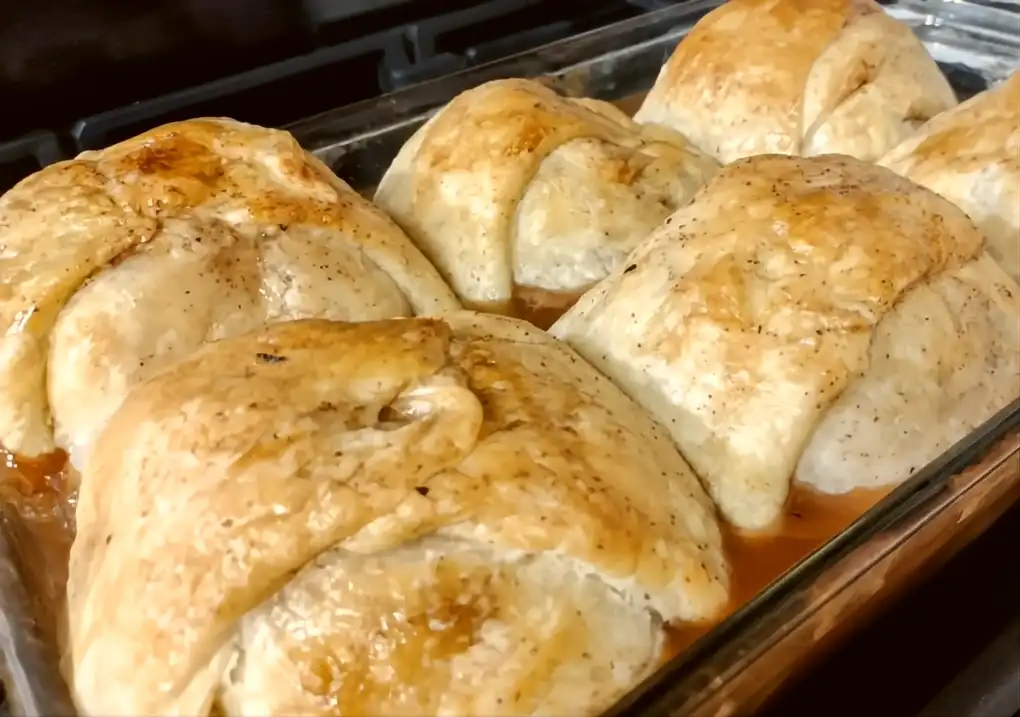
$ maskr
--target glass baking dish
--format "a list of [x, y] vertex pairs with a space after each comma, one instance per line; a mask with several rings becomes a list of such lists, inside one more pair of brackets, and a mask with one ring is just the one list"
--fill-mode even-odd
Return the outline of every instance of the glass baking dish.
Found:
[[[287, 126], [305, 148], [312, 150], [351, 185], [369, 196], [402, 144], [436, 110], [458, 93], [490, 80], [509, 77], [543, 77], [562, 94], [597, 98], [613, 102], [634, 112], [679, 40], [708, 12], [722, 4], [722, 0], [693, 0], [602, 28], [513, 57], [457, 73], [375, 99], [342, 107]], [[964, 0], [893, 0], [881, 3], [890, 14], [911, 26], [938, 62], [962, 101], [1004, 78], [1020, 66], [1020, 6], [1016, 12]]]
[[[919, 577], [978, 535], [1020, 496], [1020, 399], [892, 492], [832, 540], [771, 583], [765, 590], [645, 681], [606, 714], [615, 717], [638, 715], [690, 715], [720, 717], [751, 713], [809, 661]], [[459, 92], [491, 79], [516, 76], [542, 77], [564, 94], [600, 98], [634, 110], [679, 39], [721, 0], [696, 0], [667, 8], [504, 60], [304, 120], [287, 128], [355, 188], [369, 196], [399, 147], [433, 112]], [[35, 553], [16, 511], [0, 505], [0, 677], [7, 687], [10, 715], [74, 715], [74, 710], [59, 672], [57, 648], [41, 628], [33, 586], [40, 583], [29, 569]], [[925, 43], [963, 100], [1020, 68], [1020, 13], [961, 0], [903, 0], [884, 4], [889, 13], [909, 24]]]

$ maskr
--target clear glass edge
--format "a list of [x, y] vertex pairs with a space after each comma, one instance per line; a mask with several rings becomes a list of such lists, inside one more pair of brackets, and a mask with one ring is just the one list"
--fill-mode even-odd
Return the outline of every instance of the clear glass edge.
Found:
[[[722, 4], [723, 0], [689, 0], [675, 5], [490, 63], [467, 69], [379, 97], [327, 111], [293, 123], [286, 127], [304, 147], [329, 162], [330, 155], [367, 137], [422, 124], [430, 115], [460, 92], [491, 80], [510, 77], [546, 77], [554, 81], [565, 74], [608, 61], [612, 54], [640, 51], [643, 44], [659, 44], [675, 37], [677, 41], [704, 15]], [[893, 15], [933, 34], [932, 43], [939, 43], [939, 29], [948, 28], [964, 35], [954, 38], [957, 44], [965, 43], [975, 52], [998, 52], [1002, 58], [1015, 61], [1020, 50], [1020, 33], [1007, 31], [1011, 23], [1020, 22], [1020, 13], [986, 5], [974, 0], [895, 0], [882, 5]]]
[[[722, 673], [750, 660], [747, 656], [720, 662], [716, 656], [721, 648], [746, 639], [757, 623], [783, 607], [800, 590], [820, 579], [847, 554], [869, 544], [879, 533], [915, 519], [925, 524], [936, 516], [938, 498], [955, 475], [978, 463], [992, 446], [1020, 424], [1019, 398], [905, 482], [831, 541], [798, 564], [682, 654], [670, 661], [605, 713], [605, 717], [632, 717], [670, 709], [671, 696], [692, 688], [684, 683], [715, 658], [714, 671]], [[332, 110], [295, 123], [287, 127], [307, 149], [324, 156], [362, 137], [418, 124], [460, 91], [493, 79], [517, 76], [554, 77], [602, 60], [614, 53], [638, 50], [642, 44], [660, 44], [675, 36], [677, 40], [703, 15], [721, 4], [723, 0], [693, 0], [501, 60], [463, 71], [375, 99]], [[25, 626], [32, 624], [28, 598], [14, 562], [5, 530], [0, 529], [0, 673], [6, 684], [12, 717], [74, 716], [71, 700], [57, 668], [55, 646], [42, 644]], [[1020, 43], [1016, 34], [1002, 31], [1003, 23], [1020, 24], [1020, 13], [970, 0], [901, 0], [883, 5], [915, 14], [915, 19], [933, 28], [948, 27], [966, 34], [975, 48], [999, 46], [1011, 57]], [[892, 547], [875, 555], [877, 560], [896, 550]], [[987, 476], [987, 472], [976, 478], [974, 486]]]
[[[945, 495], [951, 481], [969, 468], [979, 465], [993, 446], [1020, 426], [1020, 398], [1014, 401], [906, 481], [847, 528], [789, 570], [696, 643], [662, 667], [604, 713], [601, 717], [664, 717], [682, 706], [693, 711], [714, 692], [756, 661], [767, 657], [770, 649], [812, 614], [824, 608], [878, 563], [901, 550], [905, 541], [981, 484], [1000, 464], [989, 466], [947, 500]], [[799, 600], [807, 588], [842, 568], [843, 559], [869, 546], [886, 531], [896, 537], [881, 549], [871, 552], [866, 565], [847, 568], [846, 580], [824, 600]], [[911, 528], [908, 534], [900, 531], [901, 526]], [[762, 626], [767, 618], [769, 622], [767, 632]]]
[[8, 512], [7, 505], [0, 505], [0, 677], [5, 685], [7, 702], [6, 707], [12, 717], [73, 717], [76, 713], [67, 687], [59, 670], [59, 656], [56, 646], [46, 642], [40, 635], [24, 578], [20, 573], [8, 531], [8, 522], [19, 519], [14, 511]]

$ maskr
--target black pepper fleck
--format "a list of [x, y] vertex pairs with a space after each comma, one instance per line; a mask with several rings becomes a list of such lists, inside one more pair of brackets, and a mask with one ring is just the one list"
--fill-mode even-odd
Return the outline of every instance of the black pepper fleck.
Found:
[[262, 363], [269, 364], [282, 363], [288, 361], [287, 357], [278, 355], [261, 352], [259, 352], [254, 355], [258, 361]]

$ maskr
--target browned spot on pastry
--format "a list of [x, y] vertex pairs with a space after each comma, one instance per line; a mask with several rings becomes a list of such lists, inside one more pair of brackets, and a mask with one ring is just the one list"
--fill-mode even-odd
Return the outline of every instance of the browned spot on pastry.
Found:
[[547, 139], [555, 134], [555, 129], [547, 125], [529, 124], [525, 123], [520, 132], [506, 147], [504, 151], [507, 156], [513, 156], [535, 152]]
[[[327, 641], [320, 644], [312, 659], [302, 655], [296, 661], [307, 666], [302, 687], [310, 693], [325, 698], [337, 714], [363, 715], [376, 713], [377, 706], [397, 698], [397, 693], [417, 684], [419, 690], [428, 690], [427, 685], [443, 685], [443, 680], [421, 680], [422, 670], [449, 670], [449, 660], [477, 643], [483, 622], [499, 615], [504, 577], [481, 568], [469, 570], [463, 566], [441, 561], [437, 565], [433, 582], [414, 595], [409, 595], [407, 611], [391, 613], [383, 608], [374, 616], [377, 620], [364, 626], [372, 635], [368, 646], [360, 649], [356, 655], [347, 654], [340, 658], [341, 644], [334, 650]], [[437, 704], [440, 694], [419, 694], [420, 704]]]

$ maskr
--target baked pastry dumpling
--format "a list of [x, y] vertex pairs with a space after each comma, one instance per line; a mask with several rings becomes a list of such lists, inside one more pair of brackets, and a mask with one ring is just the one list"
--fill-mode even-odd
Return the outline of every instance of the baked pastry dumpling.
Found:
[[619, 269], [585, 296], [551, 329], [637, 400], [667, 428], [725, 517], [741, 529], [766, 529], [780, 516], [792, 479], [827, 494], [900, 483], [1020, 394], [1020, 290], [982, 248], [982, 237], [962, 211], [943, 198], [875, 165], [836, 154], [809, 159], [763, 154], [725, 167], [692, 201], [643, 242]]
[[253, 334], [208, 345], [131, 391], [98, 440], [83, 475], [68, 589], [69, 679], [82, 715], [203, 715], [215, 708], [225, 715], [595, 715], [659, 663], [663, 620], [699, 620], [718, 616], [727, 601], [727, 569], [711, 503], [665, 433], [619, 390], [564, 345], [520, 320], [457, 311], [439, 318], [346, 324], [312, 320], [278, 324]]
[[988, 251], [1014, 279], [1020, 280], [1020, 72], [1016, 72], [1005, 82], [976, 96], [931, 120], [914, 135], [890, 151], [879, 163], [953, 201], [969, 215], [986, 236]]
[[541, 325], [551, 323], [547, 316], [559, 313], [621, 261], [637, 242], [684, 202], [717, 168], [717, 164], [671, 130], [642, 128], [609, 103], [563, 97], [536, 81], [515, 79], [490, 82], [459, 95], [426, 124], [405, 144], [379, 184], [374, 200], [396, 220], [437, 267], [466, 306], [493, 312], [524, 315]]
[[874, 161], [931, 117], [957, 104], [955, 95], [941, 71], [909, 27], [888, 15], [873, 0], [730, 0], [701, 19], [673, 52], [635, 117], [636, 121], [672, 127], [725, 164], [754, 154], [773, 153], [810, 156], [827, 153], [840, 153]]
[[227, 120], [203, 119], [167, 125], [122, 143], [47, 168], [27, 178], [0, 198], [0, 270], [5, 278], [0, 301], [0, 445], [14, 453], [32, 457], [65, 447], [75, 461], [133, 383], [208, 341], [248, 331], [270, 321], [312, 316], [348, 320], [375, 319], [460, 308], [458, 302], [435, 270], [395, 224], [299, 147], [289, 134]]

